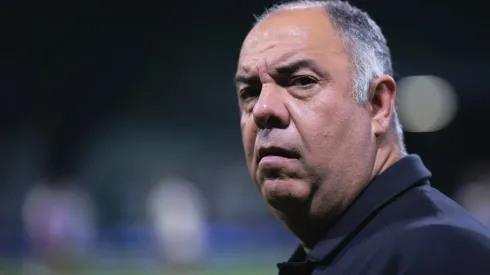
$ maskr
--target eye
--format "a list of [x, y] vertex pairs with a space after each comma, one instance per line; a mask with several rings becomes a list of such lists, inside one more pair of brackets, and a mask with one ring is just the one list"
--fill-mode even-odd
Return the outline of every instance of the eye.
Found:
[[314, 78], [310, 76], [298, 76], [290, 79], [288, 87], [289, 86], [296, 86], [302, 88], [312, 88], [310, 87], [318, 82], [315, 78]]
[[240, 88], [239, 95], [240, 99], [245, 101], [256, 97], [260, 94], [260, 90], [255, 89], [251, 87], [245, 87], [241, 89]]

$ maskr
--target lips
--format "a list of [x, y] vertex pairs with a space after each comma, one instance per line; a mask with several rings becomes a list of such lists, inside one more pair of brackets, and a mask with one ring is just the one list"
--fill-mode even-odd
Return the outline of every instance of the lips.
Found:
[[289, 159], [298, 159], [300, 155], [296, 152], [293, 150], [287, 149], [280, 147], [274, 146], [270, 146], [268, 147], [260, 147], [258, 151], [258, 155], [257, 160], [258, 164], [264, 157], [268, 157], [270, 156], [275, 157], [279, 157]]

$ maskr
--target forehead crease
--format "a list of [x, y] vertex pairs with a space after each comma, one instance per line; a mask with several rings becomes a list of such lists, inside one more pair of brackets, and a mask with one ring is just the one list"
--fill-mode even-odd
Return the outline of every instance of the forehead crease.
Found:
[[[308, 13], [303, 13], [301, 18], [294, 18], [302, 13], [289, 12], [274, 16], [261, 23], [249, 33], [243, 44], [239, 60], [239, 71], [246, 73], [266, 64], [271, 69], [287, 62], [296, 55], [304, 55], [304, 58], [316, 56], [331, 52], [335, 47], [336, 37], [330, 37], [329, 25], [324, 25], [325, 16], [322, 11], [321, 19], [316, 12], [312, 13], [309, 10]], [[323, 26], [320, 29], [319, 25]]]
[[290, 59], [299, 54], [299, 50], [286, 50], [286, 48], [283, 52], [282, 50], [274, 54], [265, 54], [248, 58], [244, 58], [240, 66], [239, 70], [245, 72], [243, 73], [248, 73], [252, 71], [257, 70], [261, 67], [264, 68], [273, 69], [280, 65], [285, 63], [289, 59]]
[[261, 45], [258, 45], [252, 48], [248, 47], [243, 49], [240, 58], [240, 65], [250, 71], [250, 67], [256, 67], [260, 64], [258, 63], [262, 63], [266, 62], [267, 54], [271, 50], [277, 47], [277, 45], [273, 43], [268, 43], [266, 42]]

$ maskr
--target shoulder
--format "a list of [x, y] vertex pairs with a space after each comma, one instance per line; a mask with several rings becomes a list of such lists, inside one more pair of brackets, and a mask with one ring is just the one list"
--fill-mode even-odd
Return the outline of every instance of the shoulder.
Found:
[[406, 274], [471, 274], [490, 274], [490, 231], [482, 227], [469, 227], [444, 223], [421, 223], [417, 225], [408, 226], [406, 230], [398, 234], [395, 243], [396, 249], [402, 259], [402, 265], [407, 272]]
[[[488, 250], [490, 253], [490, 231], [482, 225], [478, 227], [461, 226], [456, 224], [444, 223], [437, 223], [423, 223], [416, 225], [408, 225], [406, 229], [398, 234], [396, 243], [402, 247], [409, 250], [413, 249], [417, 250], [424, 246], [424, 249], [441, 250], [446, 248], [453, 252], [455, 248], [462, 246], [468, 251], [470, 248]], [[458, 253], [462, 253], [464, 251], [458, 251]]]

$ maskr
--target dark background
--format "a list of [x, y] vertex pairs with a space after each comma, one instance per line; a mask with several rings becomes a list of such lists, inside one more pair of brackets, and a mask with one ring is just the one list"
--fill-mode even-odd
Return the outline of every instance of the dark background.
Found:
[[[219, 213], [220, 205], [212, 202], [222, 200], [222, 184], [215, 180], [230, 162], [243, 163], [236, 97], [232, 81], [242, 40], [252, 25], [254, 17], [276, 1], [192, 1], [153, 1], [5, 1], [0, 4], [0, 225], [12, 248], [15, 234], [23, 231], [20, 210], [25, 191], [39, 179], [77, 177], [94, 196], [100, 212], [99, 227], [103, 229], [133, 223], [140, 210], [127, 209], [128, 205], [140, 205], [137, 194], [144, 193], [150, 182], [168, 172], [181, 174], [196, 183], [211, 203], [210, 220], [217, 223], [231, 220], [239, 224], [257, 220], [273, 221], [250, 183], [245, 188], [250, 196], [249, 203], [240, 207], [258, 208], [252, 216], [225, 217]], [[432, 184], [451, 197], [462, 183], [462, 172], [476, 161], [490, 159], [490, 108], [489, 67], [490, 61], [489, 16], [481, 1], [360, 1], [350, 1], [369, 13], [381, 27], [391, 49], [397, 79], [411, 75], [435, 75], [450, 81], [458, 95], [458, 111], [452, 123], [440, 131], [429, 133], [406, 133], [407, 151], [420, 155], [433, 174]]]

